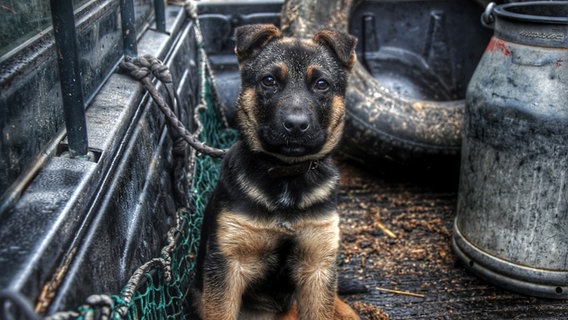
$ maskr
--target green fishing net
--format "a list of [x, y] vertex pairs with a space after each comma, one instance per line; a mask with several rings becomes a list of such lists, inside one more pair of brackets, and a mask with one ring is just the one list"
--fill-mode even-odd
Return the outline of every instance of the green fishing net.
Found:
[[[182, 305], [193, 274], [199, 240], [201, 223], [205, 207], [218, 178], [221, 159], [198, 154], [191, 157], [192, 171], [190, 177], [190, 200], [193, 207], [185, 210], [179, 215], [182, 220], [180, 230], [176, 230], [177, 240], [171, 253], [171, 278], [167, 282], [162, 271], [145, 274], [146, 280], [141, 287], [137, 289], [127, 310], [126, 319], [184, 319]], [[210, 84], [209, 77], [205, 82], [205, 100], [208, 106], [196, 110], [203, 126], [200, 135], [200, 140], [210, 146], [218, 148], [228, 148], [236, 141], [237, 137], [236, 131], [225, 126], [215, 105]], [[116, 301], [120, 302], [120, 297], [115, 297]]]
[[[170, 279], [166, 279], [163, 271], [158, 268], [144, 274], [145, 279], [135, 292], [128, 306], [120, 295], [113, 298], [117, 304], [114, 309], [127, 308], [126, 319], [183, 319], [185, 315], [182, 306], [193, 275], [195, 260], [198, 248], [202, 218], [205, 207], [218, 178], [221, 159], [193, 152], [190, 161], [190, 195], [191, 208], [178, 212], [179, 220], [178, 226], [175, 232], [175, 240], [170, 256], [162, 258], [171, 259], [169, 274]], [[230, 147], [237, 140], [237, 132], [233, 129], [227, 128], [216, 105], [216, 99], [212, 98], [211, 78], [206, 74], [201, 101], [205, 101], [205, 105], [195, 110], [202, 125], [200, 136], [200, 140], [210, 146], [222, 149]]]
[[[177, 241], [171, 253], [171, 279], [165, 281], [163, 272], [145, 273], [146, 280], [142, 286], [136, 291], [128, 308], [127, 319], [184, 319], [184, 313], [181, 307], [192, 277], [198, 245], [203, 214], [207, 201], [218, 179], [220, 159], [204, 155], [193, 155], [192, 160], [192, 173], [190, 177], [190, 200], [193, 207], [179, 215], [182, 220], [180, 230], [177, 230]], [[221, 148], [228, 148], [236, 141], [237, 135], [235, 131], [225, 127], [211, 97], [210, 82], [206, 81], [207, 88], [205, 90], [207, 105], [205, 109], [198, 110], [203, 128], [199, 139], [212, 147]], [[116, 301], [120, 301], [120, 297], [115, 297]]]

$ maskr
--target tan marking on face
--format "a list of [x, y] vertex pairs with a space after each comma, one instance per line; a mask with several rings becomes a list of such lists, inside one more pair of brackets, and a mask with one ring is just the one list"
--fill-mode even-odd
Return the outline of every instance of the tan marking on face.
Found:
[[250, 125], [257, 125], [257, 121], [254, 114], [256, 102], [256, 93], [254, 88], [246, 88], [239, 97], [239, 103], [238, 108], [240, 120], [242, 120], [247, 123], [250, 123]]
[[337, 133], [341, 134], [343, 132], [340, 130], [340, 124], [344, 122], [345, 110], [345, 100], [343, 97], [335, 95], [332, 100], [329, 118], [330, 119], [329, 124], [327, 130], [329, 135], [331, 135], [337, 132]]
[[306, 74], [308, 79], [312, 80], [313, 78], [313, 74], [314, 70], [318, 67], [315, 65], [310, 65], [307, 67]]
[[282, 63], [281, 65], [280, 63], [280, 70], [282, 79], [286, 79], [287, 74], [288, 70], [288, 68], [286, 64]]
[[340, 96], [334, 96], [332, 101], [329, 118], [329, 124], [327, 129], [327, 139], [319, 154], [323, 156], [331, 152], [337, 145], [340, 141], [343, 133], [345, 112], [345, 99]]
[[256, 111], [256, 93], [254, 88], [246, 88], [239, 97], [237, 107], [237, 117], [241, 127], [241, 132], [245, 137], [253, 150], [258, 151], [262, 150], [261, 144], [257, 132], [258, 124], [255, 113]]

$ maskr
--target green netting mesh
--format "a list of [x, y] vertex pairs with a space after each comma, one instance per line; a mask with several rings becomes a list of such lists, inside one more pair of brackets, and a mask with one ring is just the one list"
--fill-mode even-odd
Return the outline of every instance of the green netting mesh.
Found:
[[[193, 171], [190, 180], [191, 185], [190, 196], [193, 208], [185, 211], [180, 215], [182, 221], [180, 230], [177, 230], [177, 241], [171, 255], [171, 281], [165, 281], [163, 271], [145, 273], [146, 280], [143, 284], [135, 293], [129, 306], [118, 296], [112, 297], [117, 304], [114, 308], [127, 307], [127, 318], [132, 319], [180, 319], [185, 317], [181, 306], [193, 274], [194, 264], [197, 251], [203, 212], [207, 201], [218, 179], [220, 160], [206, 155], [192, 156], [192, 163]], [[200, 135], [200, 140], [213, 147], [220, 148], [227, 148], [236, 141], [237, 135], [235, 130], [226, 128], [219, 114], [216, 110], [209, 80], [206, 80], [203, 92], [207, 107], [198, 109], [200, 121], [203, 125], [203, 129]]]

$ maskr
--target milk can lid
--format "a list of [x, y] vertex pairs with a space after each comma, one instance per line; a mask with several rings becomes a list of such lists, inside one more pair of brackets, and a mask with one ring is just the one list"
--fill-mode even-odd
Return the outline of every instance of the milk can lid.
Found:
[[497, 16], [521, 21], [542, 23], [559, 24], [568, 24], [568, 1], [529, 1], [531, 2], [513, 3], [503, 4], [495, 7], [493, 11]]

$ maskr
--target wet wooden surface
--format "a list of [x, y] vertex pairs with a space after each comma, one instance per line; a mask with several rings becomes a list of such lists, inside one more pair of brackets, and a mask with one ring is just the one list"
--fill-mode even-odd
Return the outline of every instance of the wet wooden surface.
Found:
[[418, 179], [407, 177], [397, 179], [396, 174], [386, 178], [349, 164], [339, 163], [342, 173], [339, 207], [342, 218], [342, 245], [339, 271], [342, 276], [362, 282], [368, 289], [367, 293], [342, 297], [366, 319], [568, 319], [568, 301], [534, 298], [506, 291], [478, 278], [464, 269], [453, 254], [450, 244], [457, 197], [457, 181], [434, 176]]

